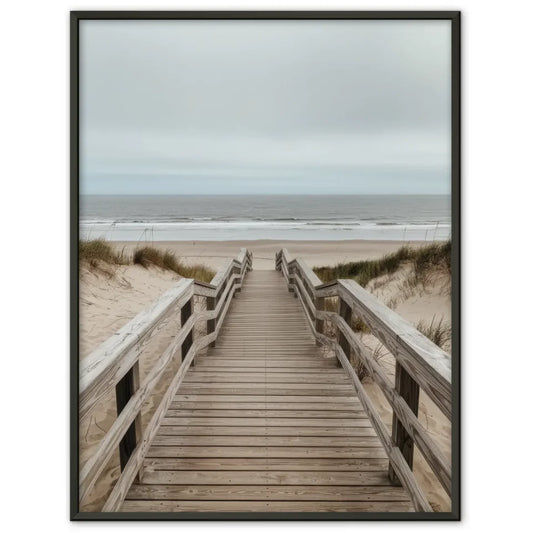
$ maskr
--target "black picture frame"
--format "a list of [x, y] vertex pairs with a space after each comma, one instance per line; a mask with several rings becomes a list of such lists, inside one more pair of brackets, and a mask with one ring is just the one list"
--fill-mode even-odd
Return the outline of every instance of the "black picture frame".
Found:
[[[150, 521], [169, 520], [302, 520], [457, 521], [461, 519], [461, 237], [461, 11], [97, 11], [70, 11], [70, 517], [71, 521], [128, 520]], [[452, 349], [454, 356], [452, 371], [453, 410], [452, 417], [452, 493], [450, 512], [429, 513], [313, 512], [240, 512], [178, 513], [80, 512], [78, 487], [79, 475], [79, 419], [78, 415], [79, 375], [79, 269], [78, 256], [79, 234], [79, 24], [81, 20], [104, 20], [331, 20], [451, 20], [451, 50], [452, 72], [451, 104], [452, 232]]]

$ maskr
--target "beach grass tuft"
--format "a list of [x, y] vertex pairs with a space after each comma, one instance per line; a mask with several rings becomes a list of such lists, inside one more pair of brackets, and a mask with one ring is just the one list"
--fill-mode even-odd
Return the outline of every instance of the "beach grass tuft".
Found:
[[435, 344], [441, 348], [443, 348], [451, 341], [451, 325], [444, 322], [443, 316], [437, 321], [435, 315], [429, 324], [425, 320], [420, 320], [415, 327], [424, 335], [428, 338]]
[[97, 268], [100, 262], [109, 264], [120, 265], [128, 264], [129, 260], [123, 250], [119, 253], [107, 242], [103, 239], [95, 239], [91, 240], [80, 240], [79, 245], [79, 260], [87, 263], [92, 267]]
[[164, 269], [173, 271], [179, 275], [186, 278], [193, 278], [200, 281], [208, 282], [214, 277], [215, 273], [213, 270], [203, 265], [183, 265], [171, 250], [162, 251], [156, 248], [148, 246], [144, 246], [135, 250], [133, 256], [133, 263], [138, 264], [146, 268], [150, 266], [156, 266]]
[[152, 246], [145, 246], [135, 249], [132, 256], [123, 251], [117, 252], [112, 245], [103, 239], [95, 239], [91, 240], [79, 240], [79, 260], [92, 268], [103, 272], [111, 276], [113, 272], [105, 268], [105, 265], [127, 265], [136, 264], [147, 268], [153, 266], [172, 271], [183, 277], [196, 279], [200, 281], [209, 282], [215, 275], [215, 271], [203, 265], [183, 265], [171, 250], [162, 251]]
[[340, 263], [332, 267], [315, 267], [313, 270], [324, 283], [338, 279], [353, 279], [363, 287], [367, 286], [370, 281], [383, 275], [392, 274], [399, 269], [401, 265], [409, 262], [413, 264], [416, 277], [420, 279], [430, 270], [436, 267], [443, 267], [451, 272], [451, 241], [443, 243], [435, 243], [419, 248], [403, 246], [395, 252], [374, 260], [367, 260], [354, 262]]

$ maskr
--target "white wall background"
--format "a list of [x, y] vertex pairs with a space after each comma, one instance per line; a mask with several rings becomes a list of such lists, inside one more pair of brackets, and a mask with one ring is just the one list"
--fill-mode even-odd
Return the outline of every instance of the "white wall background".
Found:
[[0, 138], [1, 301], [2, 324], [1, 453], [2, 524], [6, 531], [96, 529], [101, 531], [170, 529], [183, 531], [209, 529], [314, 530], [325, 527], [341, 530], [403, 531], [426, 530], [428, 523], [247, 524], [171, 523], [72, 524], [68, 522], [68, 145], [68, 10], [73, 9], [204, 8], [441, 9], [461, 9], [463, 13], [463, 364], [463, 522], [459, 524], [432, 524], [437, 530], [460, 528], [467, 531], [526, 530], [531, 506], [531, 463], [530, 459], [532, 353], [529, 334], [531, 330], [531, 260], [532, 103], [533, 87], [531, 70], [533, 10], [528, 0], [441, 2], [302, 2], [138, 2], [81, 2], [28, 0], [3, 4], [0, 22]]

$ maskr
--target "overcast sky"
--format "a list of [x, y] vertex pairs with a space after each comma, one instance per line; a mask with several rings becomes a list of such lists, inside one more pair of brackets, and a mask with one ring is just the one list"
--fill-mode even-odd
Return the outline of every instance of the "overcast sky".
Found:
[[80, 40], [80, 181], [83, 194], [216, 194], [293, 193], [324, 194], [449, 193], [451, 184], [451, 26], [449, 21], [82, 21]]

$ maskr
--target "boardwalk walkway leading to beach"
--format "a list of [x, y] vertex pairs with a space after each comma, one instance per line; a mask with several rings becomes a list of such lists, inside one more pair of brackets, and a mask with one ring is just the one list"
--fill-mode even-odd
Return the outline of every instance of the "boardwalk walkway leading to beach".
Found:
[[336, 358], [324, 358], [322, 351], [316, 344], [300, 304], [288, 291], [281, 273], [273, 271], [252, 271], [246, 278], [241, 291], [233, 301], [214, 348], [210, 348], [188, 372], [163, 421], [144, 460], [141, 481], [131, 486], [121, 511], [406, 511], [413, 508], [403, 487], [393, 487], [388, 477], [387, 456], [345, 372], [335, 364]]
[[[79, 472], [79, 502], [86, 498], [119, 449], [121, 472], [103, 507], [103, 511], [180, 513], [185, 518], [188, 512], [306, 512], [335, 511], [357, 513], [380, 512], [432, 512], [432, 508], [413, 475], [414, 450], [416, 446], [446, 492], [451, 495], [451, 464], [418, 417], [420, 389], [450, 419], [452, 414], [450, 357], [396, 313], [350, 279], [323, 283], [302, 260], [292, 259], [286, 249], [276, 255], [275, 270], [252, 272], [252, 254], [245, 249], [219, 271], [209, 284], [184, 278], [87, 357], [80, 367], [79, 418], [84, 421], [101, 401], [114, 393], [118, 417]], [[177, 313], [182, 325], [146, 376], [139, 378], [139, 358], [147, 342], [175, 320]], [[397, 361], [393, 383], [352, 326], [353, 316], [364, 322], [373, 336], [387, 348]], [[393, 411], [392, 430], [385, 424], [354, 369], [355, 363], [364, 365]], [[141, 424], [141, 410], [171, 363], [181, 354], [181, 363], [149, 421]]]

